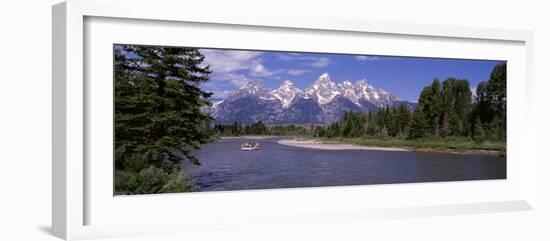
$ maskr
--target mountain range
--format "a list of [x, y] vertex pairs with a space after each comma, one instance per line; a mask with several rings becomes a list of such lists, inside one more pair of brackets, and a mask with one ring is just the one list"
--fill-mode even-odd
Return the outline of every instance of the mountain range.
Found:
[[332, 81], [328, 73], [324, 73], [308, 87], [303, 91], [294, 86], [293, 82], [289, 80], [284, 81], [279, 88], [269, 91], [258, 81], [249, 82], [223, 99], [215, 100], [213, 106], [204, 109], [214, 117], [217, 123], [231, 123], [236, 122], [248, 124], [260, 121], [269, 124], [328, 124], [342, 119], [345, 111], [351, 110], [359, 112], [366, 112], [376, 110], [383, 107], [393, 107], [404, 103], [411, 110], [416, 107], [416, 103], [401, 100], [398, 96], [384, 90], [372, 86], [365, 79], [359, 80], [354, 83], [346, 80], [338, 84]]

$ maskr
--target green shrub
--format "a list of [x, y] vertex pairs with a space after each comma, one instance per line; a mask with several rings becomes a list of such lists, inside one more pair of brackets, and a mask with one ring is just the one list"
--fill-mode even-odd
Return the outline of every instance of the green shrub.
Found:
[[162, 193], [187, 192], [198, 191], [198, 188], [194, 182], [190, 181], [184, 173], [180, 170], [175, 169], [169, 172], [154, 166], [150, 166], [143, 169], [138, 172], [132, 171], [115, 170], [115, 194], [143, 194]]
[[124, 158], [123, 166], [123, 170], [133, 171], [134, 172], [138, 172], [147, 168], [148, 167], [148, 163], [145, 159], [143, 154], [135, 153], [134, 154], [130, 154], [127, 158]]
[[187, 177], [184, 173], [180, 172], [174, 172], [172, 173], [171, 173], [166, 183], [163, 187], [163, 189], [162, 189], [164, 193], [169, 193], [190, 192], [199, 191], [199, 189], [195, 182], [193, 182], [189, 181]]

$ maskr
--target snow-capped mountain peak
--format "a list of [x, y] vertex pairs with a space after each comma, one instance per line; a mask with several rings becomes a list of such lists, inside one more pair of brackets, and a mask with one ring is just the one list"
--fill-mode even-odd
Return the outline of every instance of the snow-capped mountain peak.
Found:
[[319, 76], [318, 80], [326, 80], [330, 81], [330, 76], [328, 72], [323, 73], [321, 76]]
[[353, 84], [348, 80], [344, 80], [343, 82], [339, 84], [341, 86], [339, 87], [345, 88], [349, 88], [353, 87]]
[[363, 79], [356, 81], [355, 85], [358, 87], [365, 87], [369, 86], [369, 85], [366, 79]]
[[328, 73], [323, 73], [303, 92], [295, 86], [292, 81], [286, 80], [276, 89], [269, 92], [267, 89], [265, 89], [260, 81], [251, 81], [240, 87], [237, 92], [230, 96], [232, 98], [240, 96], [255, 96], [265, 100], [276, 100], [280, 101], [283, 108], [287, 108], [291, 106], [298, 97], [306, 99], [314, 99], [320, 106], [330, 103], [336, 96], [342, 96], [360, 107], [363, 99], [379, 107], [391, 105], [396, 101], [400, 101], [400, 98], [385, 90], [376, 88], [369, 84], [366, 79], [359, 80], [353, 83], [347, 79], [338, 84], [332, 81]]
[[281, 85], [279, 88], [280, 89], [289, 90], [296, 89], [298, 90], [294, 85], [292, 81], [290, 80], [285, 80]]
[[365, 112], [388, 106], [395, 106], [404, 102], [410, 108], [414, 108], [416, 104], [401, 100], [391, 93], [374, 87], [368, 83], [366, 79], [359, 80], [354, 83], [348, 80], [344, 80], [338, 84], [332, 81], [328, 73], [323, 73], [312, 84], [303, 91], [297, 88], [291, 80], [286, 80], [277, 88], [270, 91], [263, 87], [261, 81], [250, 81], [224, 99], [215, 101], [211, 107], [205, 108], [219, 123], [252, 123], [261, 120], [267, 123], [331, 123], [341, 119], [345, 112], [349, 110]]
[[345, 80], [338, 85], [343, 96], [345, 97], [354, 103], [358, 105], [360, 105], [359, 101], [360, 97], [360, 95], [358, 95], [356, 88], [354, 84], [348, 80]]
[[370, 99], [375, 96], [373, 95], [374, 89], [371, 85], [369, 85], [366, 79], [362, 79], [357, 81], [355, 87], [356, 85], [356, 92], [358, 93], [359, 97], [359, 98], [363, 98], [367, 100], [371, 100]]
[[289, 80], [285, 80], [280, 86], [279, 88], [274, 90], [270, 92], [271, 95], [277, 99], [280, 100], [283, 108], [287, 108], [292, 104], [294, 99], [299, 95], [303, 92], [302, 91], [294, 86], [293, 82]]
[[229, 96], [231, 98], [246, 96], [256, 96], [262, 99], [269, 99], [271, 98], [266, 88], [264, 88], [261, 82], [257, 80], [253, 81], [251, 81], [245, 84], [239, 88], [236, 92]]
[[307, 97], [305, 98], [315, 98], [321, 106], [328, 103], [331, 102], [333, 98], [341, 94], [339, 86], [336, 83], [332, 82], [328, 73], [323, 73], [312, 85], [307, 88], [305, 92]]

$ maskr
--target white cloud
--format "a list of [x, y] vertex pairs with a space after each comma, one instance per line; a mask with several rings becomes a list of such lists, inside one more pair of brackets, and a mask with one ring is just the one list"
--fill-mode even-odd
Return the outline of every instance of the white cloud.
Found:
[[242, 86], [253, 80], [247, 76], [242, 74], [230, 73], [225, 73], [223, 74], [216, 74], [215, 77], [211, 77], [209, 81], [200, 85], [207, 90], [213, 92], [217, 92], [225, 90], [233, 90]]
[[254, 63], [250, 70], [250, 75], [256, 77], [266, 77], [273, 76], [282, 72], [282, 70], [271, 70], [265, 67], [263, 64], [259, 63]]
[[320, 68], [322, 68], [328, 66], [330, 59], [325, 57], [320, 57], [318, 58], [314, 58], [313, 63], [312, 61], [309, 65], [313, 67]]
[[227, 97], [229, 95], [235, 91], [232, 90], [214, 90], [216, 91], [212, 91], [213, 95], [213, 98], [222, 98], [222, 99]]
[[236, 74], [228, 73], [223, 76], [223, 79], [229, 80], [229, 82], [233, 85], [237, 87], [240, 87], [253, 80], [251, 80], [251, 79], [246, 76], [241, 74]]
[[290, 75], [297, 76], [310, 72], [310, 70], [302, 69], [290, 69], [286, 72]]
[[205, 57], [204, 65], [209, 65], [214, 74], [221, 74], [249, 68], [252, 62], [258, 61], [257, 57], [259, 57], [263, 52], [246, 51], [232, 50], [223, 50], [203, 49], [199, 50]]
[[[210, 82], [214, 82], [225, 88], [236, 87], [240, 87], [256, 77], [271, 77], [283, 71], [284, 70], [272, 70], [263, 65], [262, 62], [261, 56], [264, 52], [256, 51], [226, 50], [202, 49], [200, 51], [205, 57], [203, 64], [204, 66], [209, 65], [212, 72]], [[243, 71], [247, 71], [248, 73], [243, 73]]]
[[361, 61], [370, 61], [379, 59], [380, 58], [375, 56], [371, 56], [357, 55], [359, 56], [355, 56], [356, 60]]
[[272, 69], [267, 66], [262, 51], [223, 50], [221, 49], [202, 49], [198, 50], [205, 56], [203, 66], [209, 65], [212, 73], [208, 82], [202, 85], [218, 97], [224, 96], [231, 91], [241, 87], [250, 81], [268, 78], [272, 80], [281, 79], [280, 74], [287, 74], [293, 76], [297, 76], [305, 74], [309, 72], [314, 68], [320, 68], [327, 67], [330, 63], [330, 58], [317, 56], [305, 55], [298, 53], [277, 53], [276, 58], [283, 61], [294, 61], [291, 66], [301, 66], [293, 68], [282, 68]]
[[326, 57], [322, 57], [304, 56], [300, 53], [287, 53], [283, 54], [278, 54], [277, 56], [280, 60], [289, 61], [300, 61], [299, 63], [303, 65], [306, 65], [317, 68], [322, 68], [328, 66], [330, 62], [330, 59]]

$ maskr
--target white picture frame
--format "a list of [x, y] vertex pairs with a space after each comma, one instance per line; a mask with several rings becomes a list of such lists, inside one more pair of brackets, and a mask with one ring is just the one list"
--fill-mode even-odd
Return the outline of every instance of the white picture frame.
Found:
[[[179, 12], [185, 5], [177, 1], [132, 2], [131, 9], [119, 0], [105, 2], [97, 1], [73, 0], [53, 6], [53, 121], [52, 218], [53, 234], [64, 239], [77, 239], [131, 235], [183, 232], [257, 225], [291, 225], [295, 222], [320, 222], [330, 216], [332, 221], [379, 219], [522, 210], [532, 210], [534, 199], [534, 131], [531, 127], [520, 133], [513, 126], [529, 125], [531, 110], [529, 93], [532, 93], [533, 34], [528, 31], [489, 29], [403, 23], [361, 21], [346, 19], [329, 19], [266, 15], [259, 16], [225, 15], [205, 15], [200, 12]], [[117, 22], [146, 25], [152, 31], [168, 24], [180, 29], [182, 25], [203, 24], [237, 30], [251, 28], [250, 35], [263, 31], [266, 35], [297, 31], [302, 33], [331, 34], [336, 38], [349, 34], [368, 34], [390, 36], [397, 39], [418, 38], [449, 43], [434, 48], [434, 52], [423, 52], [422, 56], [441, 57], [435, 50], [449, 49], [452, 45], [476, 48], [487, 47], [487, 52], [474, 56], [499, 56], [497, 47], [490, 51], [492, 45], [510, 45], [510, 61], [517, 63], [510, 72], [515, 77], [509, 90], [511, 96], [509, 113], [512, 132], [508, 145], [511, 162], [508, 179], [503, 182], [479, 181], [438, 184], [404, 185], [372, 185], [368, 187], [309, 188], [305, 189], [210, 193], [197, 195], [193, 194], [155, 195], [124, 197], [98, 197], [110, 179], [96, 186], [93, 175], [104, 175], [102, 167], [90, 162], [90, 134], [90, 116], [104, 116], [89, 114], [94, 108], [94, 93], [88, 92], [99, 87], [86, 82], [86, 68], [96, 68], [96, 61], [88, 59], [91, 47], [98, 56], [102, 47], [85, 43], [90, 40], [109, 43], [121, 40], [101, 29], [102, 23], [124, 29], [129, 27], [123, 24], [117, 26]], [[361, 200], [361, 194], [381, 197], [371, 201], [369, 208], [361, 208], [361, 204], [353, 201], [339, 209], [322, 202], [313, 205], [307, 202], [315, 198], [342, 197], [331, 200], [337, 203], [350, 198]], [[398, 193], [431, 197], [438, 192], [444, 193], [447, 189], [466, 193], [465, 198], [457, 198], [450, 193], [440, 200], [427, 201], [416, 199], [382, 202], [386, 198], [399, 198]], [[216, 199], [235, 204], [233, 210], [214, 209], [205, 213], [203, 209], [173, 211], [175, 207], [196, 203], [215, 205]], [[144, 211], [141, 217], [129, 216], [134, 209], [160, 206], [162, 210]], [[178, 212], [186, 212], [196, 219], [188, 223], [178, 217]], [[294, 46], [273, 44], [271, 49], [285, 50]], [[125, 42], [143, 44], [145, 40], [128, 37]], [[246, 199], [266, 205], [242, 206]], [[178, 44], [177, 38], [158, 42], [166, 44]], [[488, 190], [499, 190], [490, 197], [482, 195]], [[278, 208], [264, 208], [269, 204], [278, 202]], [[99, 18], [99, 27], [87, 28], [85, 24], [97, 24]], [[319, 51], [323, 46], [312, 46], [310, 51]], [[285, 201], [288, 197], [296, 198], [292, 203]], [[224, 47], [212, 42], [209, 47]], [[90, 169], [100, 170], [89, 175]], [[121, 33], [120, 38], [132, 35]], [[89, 37], [97, 33], [99, 38]], [[90, 220], [95, 215], [98, 221]], [[355, 54], [358, 50], [349, 49]]]

